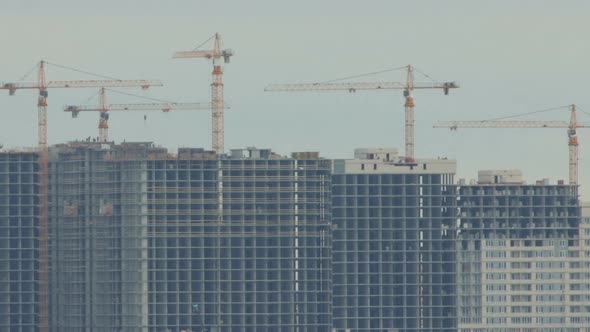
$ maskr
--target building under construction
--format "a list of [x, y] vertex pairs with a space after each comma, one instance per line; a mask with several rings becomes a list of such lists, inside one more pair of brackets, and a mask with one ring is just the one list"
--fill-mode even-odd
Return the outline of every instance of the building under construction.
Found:
[[338, 331], [456, 331], [454, 251], [456, 199], [453, 180], [456, 169], [456, 161], [443, 159], [419, 159], [409, 163], [399, 156], [396, 149], [355, 149], [355, 159], [334, 161], [333, 188], [333, 299], [333, 330]]
[[330, 161], [318, 158], [317, 153], [299, 153], [290, 158], [278, 156], [269, 150], [251, 148], [232, 151], [230, 156], [222, 156], [200, 149], [180, 149], [176, 155], [146, 143], [114, 145], [89, 142], [80, 142], [56, 146], [50, 150], [51, 292], [51, 326], [53, 331], [278, 331], [327, 331], [331, 325], [331, 312]]
[[38, 250], [38, 229], [39, 219], [38, 207], [39, 203], [38, 188], [39, 181], [38, 172], [38, 157], [37, 152], [22, 150], [0, 152], [0, 331], [21, 332], [33, 332], [38, 330], [39, 319]]
[[[50, 325], [52, 331], [171, 331], [442, 331], [563, 331], [582, 332], [590, 322], [590, 218], [581, 218], [577, 186], [543, 181], [526, 185], [518, 171], [483, 171], [478, 182], [454, 184], [455, 161], [443, 159], [404, 160], [395, 149], [356, 149], [354, 159], [332, 161], [319, 158], [317, 153], [296, 153], [289, 157], [278, 156], [269, 150], [253, 148], [234, 150], [228, 156], [201, 149], [181, 149], [175, 155], [150, 143], [123, 143], [75, 142], [54, 146], [49, 150], [50, 254]], [[34, 151], [0, 151], [0, 331], [38, 331], [39, 320], [38, 233], [39, 179], [38, 156]]]
[[53, 147], [50, 151], [50, 255], [51, 259], [50, 308], [51, 326], [53, 331], [79, 331], [83, 330], [100, 331], [139, 331], [141, 326], [147, 326], [147, 245], [147, 203], [146, 150], [143, 145], [134, 145], [128, 149], [118, 146], [113, 149], [108, 145], [81, 143], [73, 143]]
[[524, 184], [520, 171], [508, 170], [504, 171], [480, 171], [477, 183], [469, 184], [459, 183], [457, 261], [457, 290], [458, 330], [463, 332], [496, 331], [524, 332], [531, 331], [552, 331], [585, 332], [590, 323], [590, 242], [590, 220], [581, 218], [581, 212], [576, 185], [549, 184], [548, 180], [538, 181], [534, 184]]

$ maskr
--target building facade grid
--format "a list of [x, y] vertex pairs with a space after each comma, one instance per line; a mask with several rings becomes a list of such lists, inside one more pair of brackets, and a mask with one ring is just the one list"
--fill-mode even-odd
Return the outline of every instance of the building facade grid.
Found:
[[38, 215], [38, 187], [39, 183], [38, 170], [38, 154], [31, 152], [18, 152], [2, 151], [0, 155], [0, 331], [19, 332], [32, 332], [37, 331], [39, 320], [39, 291], [38, 280], [39, 276]]

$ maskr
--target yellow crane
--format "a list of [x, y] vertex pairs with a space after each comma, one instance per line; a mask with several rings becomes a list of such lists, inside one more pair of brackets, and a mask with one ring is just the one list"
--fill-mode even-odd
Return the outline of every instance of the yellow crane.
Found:
[[472, 121], [439, 121], [434, 124], [433, 128], [449, 128], [456, 131], [459, 128], [563, 128], [567, 129], [569, 153], [569, 183], [573, 185], [578, 185], [578, 143], [577, 128], [590, 128], [590, 124], [581, 124], [577, 123], [576, 106], [577, 105], [573, 104], [568, 106], [570, 110], [570, 121], [524, 121], [520, 120], [514, 121], [508, 120], [498, 121], [494, 120]]
[[[459, 85], [455, 82], [414, 83], [414, 72], [415, 68], [411, 65], [406, 66], [394, 69], [406, 69], [406, 83], [394, 82], [335, 82], [331, 81], [319, 83], [295, 84], [272, 84], [266, 87], [264, 91], [286, 91], [290, 92], [303, 91], [330, 91], [341, 90], [351, 92], [355, 92], [361, 90], [403, 90], [403, 94], [405, 99], [405, 155], [406, 161], [411, 162], [415, 160], [414, 149], [415, 142], [414, 133], [414, 105], [413, 90], [418, 89], [442, 89], [447, 96], [450, 89], [459, 88]], [[359, 75], [358, 77], [363, 76], [367, 75]]]
[[229, 49], [221, 49], [221, 35], [217, 33], [206, 41], [202, 45], [208, 42], [209, 40], [214, 39], [213, 50], [197, 50], [187, 51], [183, 51], [174, 53], [173, 58], [203, 58], [211, 60], [213, 66], [211, 90], [212, 120], [212, 145], [217, 154], [224, 153], [224, 97], [223, 72], [220, 60], [222, 57], [225, 63], [229, 63], [231, 58], [234, 54], [233, 50]]

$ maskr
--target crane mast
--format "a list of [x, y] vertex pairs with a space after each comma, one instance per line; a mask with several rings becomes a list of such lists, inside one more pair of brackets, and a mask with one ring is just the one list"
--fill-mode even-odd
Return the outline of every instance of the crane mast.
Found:
[[576, 109], [576, 104], [569, 105], [570, 111], [570, 122], [560, 121], [439, 121], [434, 124], [433, 128], [448, 128], [455, 131], [459, 128], [563, 128], [567, 129], [568, 138], [569, 162], [569, 183], [573, 185], [578, 185], [578, 145], [577, 128], [590, 128], [590, 124], [580, 124], [577, 122]]
[[49, 263], [48, 260], [48, 238], [48, 157], [47, 134], [47, 112], [46, 114], [48, 92], [47, 91], [44, 63], [42, 60], [39, 65], [38, 84], [39, 89], [38, 104], [38, 126], [39, 166], [39, 245], [39, 290], [40, 312], [40, 323], [39, 327], [41, 332], [47, 332], [49, 328], [48, 289], [49, 289], [48, 268]]
[[99, 96], [99, 108], [100, 112], [99, 119], [99, 142], [108, 142], [108, 123], [109, 115], [107, 111], [106, 104], [106, 96], [105, 89], [104, 87], [100, 89]]
[[224, 105], [223, 72], [221, 66], [214, 64], [212, 76], [211, 93], [212, 115], [212, 139], [213, 151], [214, 149], [218, 155], [224, 152], [224, 120], [223, 103]]
[[447, 96], [450, 89], [460, 88], [456, 82], [414, 83], [414, 68], [411, 64], [404, 67], [406, 70], [406, 83], [384, 81], [386, 82], [342, 82], [291, 84], [272, 84], [266, 87], [264, 91], [285, 91], [289, 92], [302, 91], [334, 91], [339, 90], [351, 92], [355, 92], [359, 90], [403, 90], [405, 115], [405, 159], [409, 162], [413, 162], [415, 158], [414, 111], [414, 102], [413, 91], [416, 89], [442, 89]]
[[407, 161], [414, 161], [414, 100], [412, 95], [414, 78], [413, 75], [413, 70], [411, 65], [407, 65], [407, 75], [406, 86], [403, 92], [405, 99], [405, 105], [404, 103], [405, 111], [405, 152]]
[[229, 49], [221, 49], [221, 37], [219, 33], [214, 34], [214, 45], [212, 50], [200, 50], [176, 52], [172, 58], [204, 58], [212, 60], [213, 69], [212, 73], [211, 94], [212, 116], [212, 145], [213, 149], [219, 155], [224, 152], [224, 95], [223, 72], [222, 66], [219, 62], [222, 57], [225, 63], [229, 63], [230, 59], [233, 55], [233, 51]]
[[578, 139], [576, 129], [582, 127], [577, 124], [576, 109], [576, 105], [572, 103], [571, 108], [570, 119], [570, 123], [568, 131], [568, 137], [569, 159], [569, 178], [570, 184], [578, 184]]

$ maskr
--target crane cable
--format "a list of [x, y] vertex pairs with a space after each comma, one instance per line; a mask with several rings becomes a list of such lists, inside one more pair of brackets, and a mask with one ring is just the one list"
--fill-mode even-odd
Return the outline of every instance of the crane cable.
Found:
[[589, 116], [590, 116], [590, 113], [582, 109], [578, 106], [576, 104], [577, 109], [581, 111], [583, 113]]
[[215, 39], [215, 35], [212, 35], [211, 37], [202, 43], [198, 46], [193, 49], [193, 51], [196, 51], [197, 50], [208, 42], [212, 40], [214, 37]]
[[37, 69], [39, 68], [39, 64], [37, 63], [24, 75], [16, 82], [21, 82], [23, 81], [29, 76]]
[[121, 81], [123, 81], [121, 79], [108, 76], [101, 75], [86, 71], [74, 68], [45, 61], [46, 64], [65, 69], [93, 76], [112, 80]]
[[[405, 69], [407, 68], [407, 66], [403, 66], [401, 67], [393, 68], [362, 74], [336, 79], [318, 82], [312, 84], [321, 84], [335, 82], [349, 79], [353, 79], [361, 77], [369, 76], [388, 72]], [[412, 67], [415, 71], [429, 79], [433, 81], [433, 82], [437, 82], [437, 80], [415, 67]]]
[[415, 71], [421, 74], [427, 78], [428, 78], [434, 82], [439, 82], [433, 78], [422, 71], [415, 67], [412, 67]]
[[315, 83], [312, 84], [320, 84], [333, 82], [362, 77], [379, 74], [382, 73], [389, 72], [406, 68], [408, 67], [404, 66], [402, 67], [394, 68], [382, 70], [374, 72], [367, 73], [353, 76], [336, 79], [329, 80]]
[[177, 102], [149, 97], [139, 95], [135, 94], [107, 88], [104, 89], [107, 91], [113, 92], [121, 94], [135, 97], [149, 100], [163, 102], [172, 104], [176, 104]]
[[[121, 79], [103, 75], [97, 74], [90, 72], [70, 67], [49, 62], [45, 61], [45, 63], [54, 66], [69, 70], [94, 76], [118, 81], [122, 81]], [[175, 104], [176, 102], [161, 99], [153, 98], [148, 97], [135, 94], [129, 93], [107, 88], [104, 89], [108, 91], [126, 95], [135, 97], [154, 101], [158, 101], [168, 103]], [[97, 94], [95, 94], [88, 98], [88, 100], [95, 98]]]
[[572, 105], [565, 105], [567, 106], [562, 106], [545, 109], [536, 111], [507, 116], [483, 120], [480, 122], [494, 121], [523, 116], [534, 114], [547, 112], [560, 109], [568, 108]]
[[85, 103], [87, 103], [98, 97], [99, 94], [98, 93], [94, 93], [88, 97], [85, 101]]

